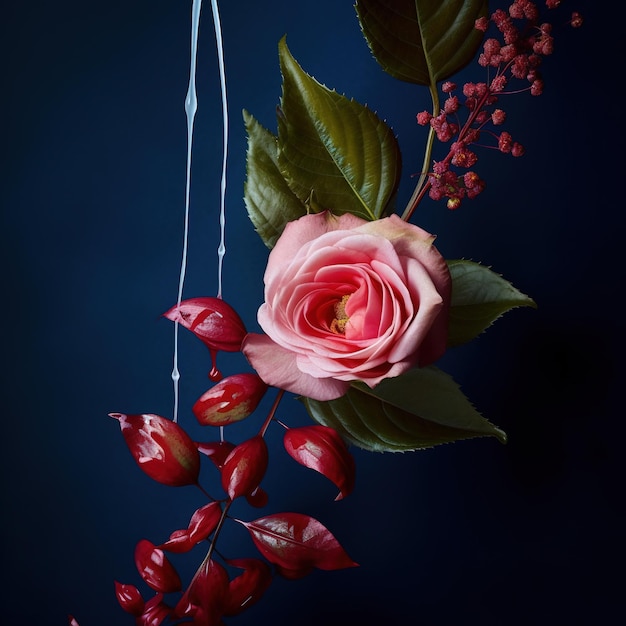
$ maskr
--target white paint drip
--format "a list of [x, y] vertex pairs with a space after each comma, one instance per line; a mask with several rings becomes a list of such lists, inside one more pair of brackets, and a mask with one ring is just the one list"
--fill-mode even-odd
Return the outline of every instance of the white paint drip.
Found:
[[223, 125], [223, 155], [220, 194], [220, 243], [218, 249], [218, 290], [217, 297], [222, 298], [222, 277], [223, 261], [226, 250], [225, 245], [225, 204], [226, 182], [226, 175], [228, 151], [228, 128], [229, 124], [224, 60], [223, 45], [220, 19], [217, 0], [211, 0], [215, 34], [217, 47], [222, 101]]
[[[185, 278], [188, 252], [189, 218], [193, 130], [197, 106], [196, 84], [195, 86], [199, 25], [202, 0], [193, 0], [191, 27], [191, 53], [189, 83], [185, 101], [185, 110], [187, 121], [187, 154], [185, 204], [183, 246], [178, 290], [177, 307], [181, 305]], [[222, 298], [222, 280], [223, 260], [226, 252], [225, 241], [225, 203], [228, 148], [228, 110], [221, 24], [217, 0], [211, 0], [219, 67], [223, 120], [223, 154], [220, 191], [220, 242], [218, 248], [218, 298]], [[180, 371], [178, 367], [178, 341], [179, 321], [174, 322], [174, 347], [172, 377], [174, 388], [174, 398], [173, 421], [178, 421]]]
[[[178, 292], [177, 304], [178, 308], [182, 300], [183, 289], [186, 271], [187, 260], [189, 225], [190, 185], [191, 175], [191, 160], [193, 137], [193, 128], [197, 106], [197, 100], [195, 83], [196, 71], [196, 64], [199, 22], [202, 0], [193, 0], [192, 11], [191, 38], [191, 55], [189, 83], [185, 101], [185, 110], [187, 121], [187, 151], [185, 204], [183, 246]], [[177, 421], [178, 417], [180, 373], [178, 367], [178, 337], [179, 323], [175, 320], [174, 331], [174, 348], [172, 378], [174, 385], [174, 399], [173, 422]]]

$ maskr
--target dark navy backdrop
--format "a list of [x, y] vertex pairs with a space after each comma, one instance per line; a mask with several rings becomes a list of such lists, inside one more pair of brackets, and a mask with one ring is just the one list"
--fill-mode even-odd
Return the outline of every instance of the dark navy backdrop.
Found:
[[[343, 502], [333, 503], [335, 491], [325, 480], [296, 466], [280, 451], [279, 428], [270, 429], [271, 465], [265, 485], [272, 499], [267, 511], [292, 510], [309, 513], [329, 526], [361, 568], [337, 572], [317, 572], [301, 582], [276, 581], [260, 604], [228, 623], [395, 625], [609, 624], [618, 613], [618, 584], [610, 570], [619, 546], [618, 502], [622, 499], [620, 368], [622, 325], [618, 295], [624, 279], [620, 273], [623, 139], [611, 76], [621, 50], [614, 28], [621, 20], [581, 1], [587, 26], [558, 36], [556, 56], [546, 64], [546, 94], [541, 98], [517, 97], [507, 104], [512, 132], [528, 149], [523, 160], [482, 153], [480, 168], [490, 188], [456, 213], [428, 203], [416, 215], [420, 225], [437, 234], [439, 247], [447, 258], [464, 257], [484, 262], [537, 300], [539, 309], [512, 311], [476, 342], [449, 353], [442, 362], [483, 414], [509, 432], [509, 445], [479, 439], [413, 454], [377, 455], [355, 451], [359, 475], [355, 492]], [[130, 625], [113, 596], [113, 579], [140, 584], [131, 557], [137, 539], [163, 540], [204, 501], [196, 490], [167, 488], [152, 482], [135, 467], [109, 411], [171, 414], [173, 325], [159, 316], [176, 301], [182, 242], [186, 142], [183, 104], [189, 77], [190, 2], [136, 1], [36, 2], [6, 6], [2, 22], [3, 98], [2, 222], [4, 349], [2, 458], [4, 622], [62, 626], [73, 612], [82, 626]], [[387, 77], [367, 52], [350, 0], [302, 2], [222, 2], [231, 121], [224, 295], [254, 330], [267, 252], [246, 218], [242, 200], [246, 141], [240, 112], [244, 107], [273, 131], [280, 86], [276, 44], [284, 33], [294, 56], [317, 80], [370, 106], [395, 129], [404, 155], [404, 178], [398, 202], [403, 206], [411, 192], [410, 174], [419, 169], [424, 136], [413, 116], [429, 105], [426, 91]], [[198, 109], [192, 181], [191, 238], [185, 297], [216, 294], [221, 123], [219, 86], [210, 3], [206, 0], [201, 25], [198, 70]], [[181, 332], [181, 422], [200, 438], [188, 408], [207, 386], [208, 352], [188, 334]], [[230, 557], [255, 554], [244, 529], [232, 523], [219, 544]], [[287, 398], [279, 415], [291, 424], [308, 423], [300, 405]], [[225, 355], [218, 364], [229, 374], [247, 366], [236, 355]], [[176, 560], [187, 579], [202, 555]], [[254, 432], [260, 418], [239, 428], [238, 437]], [[480, 81], [482, 74], [474, 64], [464, 77]], [[246, 520], [259, 513], [243, 506], [237, 513]]]

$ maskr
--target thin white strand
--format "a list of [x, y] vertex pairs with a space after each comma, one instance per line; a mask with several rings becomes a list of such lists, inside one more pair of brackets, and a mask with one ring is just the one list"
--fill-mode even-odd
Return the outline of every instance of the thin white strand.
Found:
[[226, 178], [228, 151], [228, 109], [225, 72], [223, 43], [222, 38], [221, 24], [217, 0], [211, 0], [215, 34], [217, 47], [222, 101], [223, 123], [223, 155], [220, 194], [220, 243], [218, 249], [218, 288], [217, 297], [222, 298], [222, 281], [223, 259], [226, 251], [225, 244], [225, 208]]
[[[187, 152], [185, 206], [183, 242], [182, 258], [180, 271], [177, 302], [177, 308], [181, 304], [186, 271], [188, 250], [189, 218], [191, 167], [191, 162], [194, 120], [197, 109], [197, 101], [195, 81], [196, 73], [196, 64], [199, 22], [202, 0], [193, 0], [192, 11], [191, 40], [191, 54], [189, 84], [185, 100], [185, 110], [187, 121]], [[178, 321], [176, 319], [174, 329], [174, 348], [172, 378], [174, 385], [174, 398], [173, 421], [177, 422], [178, 417], [180, 373], [178, 367]]]

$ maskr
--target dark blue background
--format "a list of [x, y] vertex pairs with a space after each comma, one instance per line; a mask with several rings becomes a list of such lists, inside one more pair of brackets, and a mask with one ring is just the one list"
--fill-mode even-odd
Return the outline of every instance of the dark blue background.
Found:
[[[484, 151], [478, 164], [489, 190], [456, 212], [425, 202], [414, 220], [438, 236], [438, 247], [447, 258], [465, 257], [485, 263], [535, 298], [540, 308], [511, 311], [476, 342], [450, 352], [441, 363], [485, 416], [506, 430], [511, 440], [505, 447], [491, 439], [469, 441], [412, 454], [370, 454], [355, 449], [359, 475], [353, 495], [335, 504], [335, 490], [324, 479], [293, 464], [280, 449], [280, 428], [270, 428], [269, 511], [292, 510], [309, 513], [327, 525], [361, 567], [337, 572], [316, 572], [301, 582], [276, 581], [260, 603], [229, 624], [482, 625], [609, 624], [622, 612], [617, 574], [623, 525], [617, 507], [623, 500], [622, 304], [623, 110], [615, 92], [617, 61], [624, 56], [614, 9], [574, 3], [588, 18], [583, 30], [558, 29], [556, 54], [545, 64], [546, 92], [540, 99], [520, 96], [505, 102], [512, 134], [528, 148], [522, 160]], [[177, 490], [153, 483], [136, 468], [109, 411], [171, 414], [173, 325], [159, 316], [176, 301], [182, 244], [186, 142], [184, 99], [189, 77], [190, 2], [134, 1], [36, 2], [5, 6], [2, 25], [3, 93], [2, 233], [4, 350], [2, 468], [4, 623], [64, 625], [70, 612], [85, 626], [132, 624], [113, 597], [113, 580], [140, 584], [131, 558], [136, 541], [144, 537], [158, 543], [186, 522], [203, 497], [191, 487]], [[272, 131], [280, 90], [277, 43], [284, 33], [296, 60], [322, 83], [367, 104], [393, 127], [403, 152], [405, 171], [398, 204], [405, 205], [422, 159], [423, 129], [415, 125], [415, 113], [429, 106], [427, 91], [387, 77], [367, 52], [350, 0], [276, 1], [221, 3], [231, 120], [228, 184], [224, 297], [239, 310], [250, 330], [255, 328], [267, 252], [246, 217], [242, 199], [246, 142], [240, 110], [246, 108]], [[189, 260], [185, 297], [216, 294], [221, 127], [221, 107], [210, 2], [205, 0], [200, 37]], [[180, 332], [181, 421], [197, 438], [210, 437], [195, 425], [189, 407], [207, 387], [208, 353], [189, 333]], [[246, 530], [232, 523], [218, 544], [228, 556], [254, 556]], [[278, 416], [292, 425], [309, 423], [300, 405], [288, 398]], [[187, 580], [202, 557], [202, 550], [175, 561]], [[219, 364], [227, 374], [248, 367], [235, 355], [221, 355]], [[263, 411], [233, 434], [237, 440], [256, 431]], [[484, 75], [475, 63], [458, 79], [481, 80]], [[243, 506], [235, 513], [248, 520], [261, 513]]]

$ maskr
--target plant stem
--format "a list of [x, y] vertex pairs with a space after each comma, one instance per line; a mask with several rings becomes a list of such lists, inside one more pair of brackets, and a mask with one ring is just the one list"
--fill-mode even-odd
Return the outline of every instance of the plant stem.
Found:
[[225, 503], [220, 519], [214, 531], [208, 551], [199, 567], [197, 569], [193, 577], [188, 586], [189, 590], [210, 560], [213, 553], [214, 552], [218, 537], [220, 533], [229, 510], [233, 502], [232, 500], [228, 499]]
[[284, 395], [284, 389], [279, 389], [273, 404], [268, 415], [259, 432], [259, 436], [263, 437], [272, 420], [273, 419], [279, 404], [281, 400]]
[[[403, 220], [408, 221], [431, 185], [428, 179], [428, 173], [429, 167], [435, 135], [435, 132], [431, 125], [426, 146], [425, 156], [420, 177], [413, 193], [402, 216]], [[458, 134], [457, 142], [463, 140], [474, 123], [479, 113], [485, 105], [492, 93], [489, 87], [482, 96], [477, 105], [471, 112]], [[439, 103], [437, 94], [435, 89], [431, 86], [431, 95], [433, 99], [433, 118], [440, 114]], [[443, 160], [443, 162], [451, 161], [453, 154], [451, 149]]]
[[205, 562], [209, 560], [213, 552], [220, 532], [225, 520], [227, 516], [228, 511], [233, 502], [230, 498], [229, 500], [228, 498], [222, 511], [222, 514], [215, 530], [213, 536], [209, 549], [201, 567], [203, 566]]
[[[427, 178], [430, 167], [431, 158], [435, 135], [435, 132], [431, 125], [428, 134], [423, 162], [419, 179], [405, 210], [401, 216], [403, 220], [408, 221], [417, 207], [429, 184]], [[434, 82], [429, 88], [433, 106], [433, 117], [439, 116], [440, 108], [439, 98], [436, 85]]]

